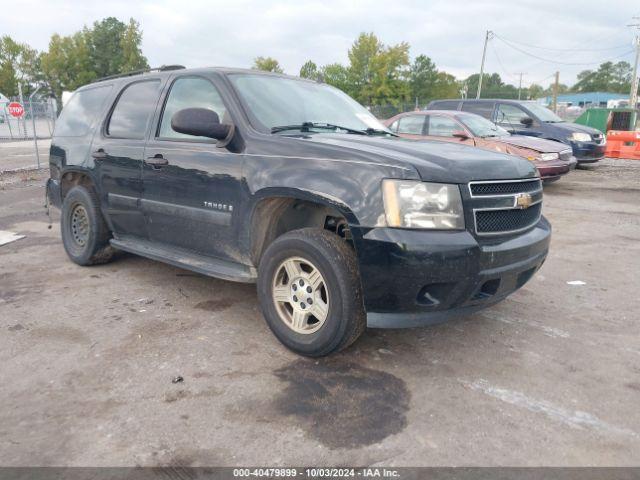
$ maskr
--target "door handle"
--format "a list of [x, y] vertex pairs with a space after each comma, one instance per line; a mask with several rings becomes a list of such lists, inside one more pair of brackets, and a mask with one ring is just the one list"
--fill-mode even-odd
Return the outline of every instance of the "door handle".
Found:
[[91, 156], [95, 159], [98, 160], [103, 160], [107, 158], [107, 154], [103, 149], [99, 149], [96, 151], [92, 152]]
[[145, 160], [145, 164], [149, 165], [155, 168], [158, 167], [165, 166], [169, 164], [169, 161], [162, 156], [161, 154], [158, 154], [152, 157], [149, 157]]

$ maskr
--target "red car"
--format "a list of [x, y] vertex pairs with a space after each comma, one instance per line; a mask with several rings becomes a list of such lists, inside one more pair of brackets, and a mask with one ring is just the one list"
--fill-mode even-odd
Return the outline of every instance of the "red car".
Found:
[[431, 110], [401, 113], [383, 122], [393, 131], [404, 138], [447, 141], [466, 144], [486, 149], [517, 155], [530, 160], [537, 168], [542, 179], [546, 181], [555, 181], [575, 167], [577, 162], [570, 147], [559, 142], [521, 135], [514, 135], [482, 117], [475, 114], [457, 111]]

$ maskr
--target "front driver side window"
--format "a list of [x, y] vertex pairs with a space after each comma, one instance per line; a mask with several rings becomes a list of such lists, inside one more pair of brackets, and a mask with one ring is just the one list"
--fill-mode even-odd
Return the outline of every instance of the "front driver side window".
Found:
[[524, 111], [515, 105], [501, 104], [498, 108], [496, 122], [503, 125], [510, 126], [521, 126], [521, 120], [530, 117]]
[[171, 126], [171, 117], [180, 110], [187, 108], [203, 108], [215, 111], [218, 115], [221, 122], [223, 123], [227, 112], [223, 102], [216, 88], [210, 81], [200, 77], [186, 77], [179, 78], [173, 83], [165, 105], [158, 135], [159, 138], [201, 140], [210, 142], [211, 138], [193, 136], [180, 133], [174, 131]]
[[453, 137], [453, 132], [464, 130], [461, 126], [451, 118], [442, 116], [434, 115], [430, 115], [428, 125], [428, 130], [427, 135], [432, 136]]

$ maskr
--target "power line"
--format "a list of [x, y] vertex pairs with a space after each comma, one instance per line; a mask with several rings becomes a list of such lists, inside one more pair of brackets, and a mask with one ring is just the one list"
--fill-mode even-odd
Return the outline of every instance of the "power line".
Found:
[[509, 42], [525, 46], [530, 48], [546, 50], [564, 52], [590, 52], [603, 51], [614, 50], [626, 47], [628, 47], [628, 44], [625, 44], [612, 47], [594, 49], [580, 48], [559, 48], [538, 46], [510, 39], [494, 34], [498, 38], [506, 42]]
[[[600, 35], [596, 36], [595, 35], [585, 40], [581, 40], [570, 45], [569, 48], [592, 47], [598, 44], [604, 44], [611, 41], [621, 34], [617, 30], [612, 33], [604, 36]], [[553, 57], [559, 60], [568, 60], [573, 58], [576, 52], [559, 52]], [[533, 70], [537, 70], [547, 63], [546, 60], [542, 61], [538, 61], [526, 66], [527, 69]], [[555, 76], [555, 71], [548, 76], [551, 77]]]
[[596, 65], [609, 61], [624, 57], [628, 55], [634, 51], [634, 49], [629, 50], [620, 55], [612, 58], [606, 59], [602, 59], [598, 61], [594, 62], [562, 62], [542, 57], [531, 53], [516, 46], [511, 44], [502, 38], [495, 36], [505, 44], [514, 49], [526, 55], [537, 59], [545, 62], [563, 65], [575, 66], [579, 66]]

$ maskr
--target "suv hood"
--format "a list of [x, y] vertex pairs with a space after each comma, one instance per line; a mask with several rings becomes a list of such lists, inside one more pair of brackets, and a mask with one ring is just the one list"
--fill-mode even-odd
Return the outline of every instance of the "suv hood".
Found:
[[490, 140], [506, 144], [529, 149], [544, 153], [557, 153], [571, 148], [565, 144], [555, 141], [543, 139], [537, 137], [520, 135], [510, 135], [508, 136], [492, 138]]
[[550, 123], [544, 124], [545, 126], [560, 130], [562, 132], [566, 133], [566, 136], [574, 132], [580, 132], [587, 133], [591, 135], [601, 135], [602, 132], [594, 128], [574, 123], [564, 122], [559, 122], [557, 123]]
[[[500, 180], [525, 178], [537, 176], [537, 172], [532, 163], [519, 157], [448, 142], [414, 140], [392, 137], [368, 136], [349, 134], [314, 134], [305, 137], [303, 141], [327, 148], [332, 153], [331, 158], [340, 152], [340, 157], [346, 160], [352, 159], [356, 155], [374, 163], [385, 163], [400, 166], [412, 165], [423, 180], [445, 183], [465, 183], [476, 180]], [[353, 152], [354, 156], [349, 156], [349, 151]]]

